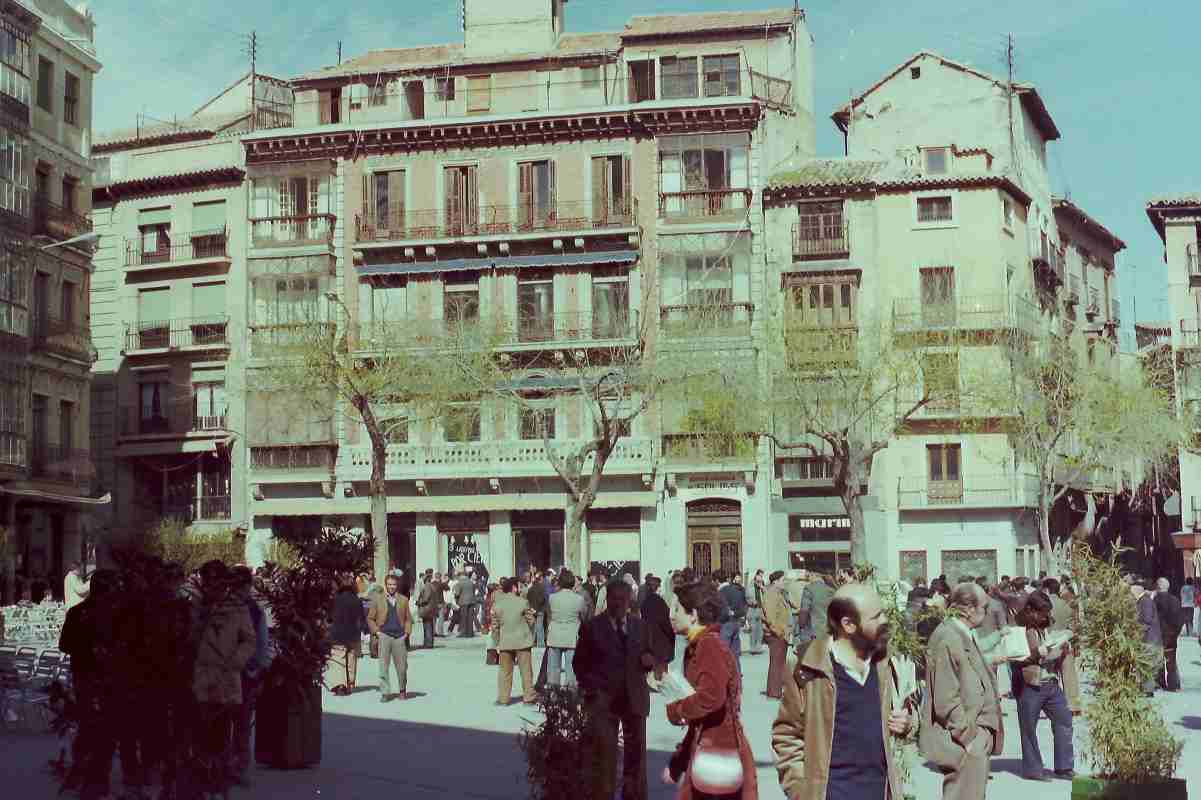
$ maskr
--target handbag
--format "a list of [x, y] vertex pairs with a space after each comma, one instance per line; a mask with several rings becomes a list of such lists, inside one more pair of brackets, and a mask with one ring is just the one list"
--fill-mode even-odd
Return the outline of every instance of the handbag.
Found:
[[497, 649], [493, 648], [488, 648], [486, 652], [486, 665], [491, 666], [499, 666], [499, 653]]
[[[707, 744], [702, 740], [698, 745], [688, 769], [689, 777], [693, 787], [700, 792], [715, 795], [729, 795], [740, 791], [745, 777], [740, 753], [737, 748], [733, 749], [717, 747]], [[737, 710], [731, 706], [732, 691], [728, 691], [725, 712], [732, 715], [737, 726], [738, 720]], [[732, 653], [725, 652], [733, 675], [738, 675], [737, 666], [734, 662]]]

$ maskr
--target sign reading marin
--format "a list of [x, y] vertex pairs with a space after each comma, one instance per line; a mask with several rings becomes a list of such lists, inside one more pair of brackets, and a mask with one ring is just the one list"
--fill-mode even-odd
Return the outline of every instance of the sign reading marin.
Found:
[[483, 560], [479, 550], [479, 545], [475, 534], [448, 534], [447, 538], [448, 546], [448, 568], [452, 574], [457, 574], [469, 567], [483, 566]]
[[849, 541], [850, 537], [851, 525], [849, 517], [842, 515], [790, 515], [789, 520], [789, 541], [794, 543], [801, 542]]

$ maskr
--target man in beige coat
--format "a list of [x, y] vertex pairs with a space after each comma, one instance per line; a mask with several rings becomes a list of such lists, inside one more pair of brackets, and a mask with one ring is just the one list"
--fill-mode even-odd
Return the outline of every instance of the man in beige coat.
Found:
[[769, 575], [769, 587], [763, 596], [764, 640], [769, 652], [769, 665], [766, 689], [767, 696], [774, 699], [781, 699], [787, 675], [788, 644], [790, 636], [789, 611], [784, 588], [781, 582], [784, 576], [783, 571], [777, 570]]
[[[379, 691], [381, 703], [389, 701], [395, 697], [403, 700], [407, 699], [407, 649], [406, 642], [412, 631], [412, 617], [408, 599], [399, 590], [399, 579], [393, 575], [388, 575], [385, 581], [386, 592], [375, 595], [367, 615], [367, 621], [370, 632], [379, 638]], [[390, 693], [389, 671], [390, 665], [395, 667], [399, 691], [395, 696]]]
[[991, 756], [1001, 754], [1003, 745], [1003, 719], [993, 672], [976, 642], [972, 632], [983, 624], [988, 607], [988, 595], [975, 583], [963, 583], [954, 588], [950, 598], [952, 613], [930, 636], [927, 653], [927, 691], [919, 742], [923, 755], [944, 773], [943, 800], [984, 800], [991, 766]]
[[516, 578], [506, 578], [501, 580], [501, 592], [494, 601], [492, 612], [492, 638], [499, 655], [498, 694], [496, 705], [507, 706], [510, 702], [515, 662], [520, 671], [524, 703], [534, 704], [536, 700], [532, 670], [531, 651], [534, 645], [533, 629], [534, 613], [527, 600], [518, 594], [518, 583]]

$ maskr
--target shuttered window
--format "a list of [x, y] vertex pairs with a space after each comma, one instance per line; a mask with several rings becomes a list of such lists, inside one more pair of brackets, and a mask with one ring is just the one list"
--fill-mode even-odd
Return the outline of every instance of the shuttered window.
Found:
[[486, 113], [490, 111], [491, 89], [491, 75], [483, 76], [468, 76], [467, 81], [467, 113]]
[[222, 200], [194, 204], [192, 210], [192, 232], [219, 232], [225, 230], [227, 221], [226, 210], [226, 202]]
[[217, 317], [224, 316], [226, 310], [225, 293], [225, 283], [205, 283], [203, 284], [194, 284], [192, 288], [192, 316], [197, 317]]
[[594, 223], [598, 225], [628, 226], [632, 224], [630, 157], [626, 156], [600, 156], [592, 158], [592, 209]]

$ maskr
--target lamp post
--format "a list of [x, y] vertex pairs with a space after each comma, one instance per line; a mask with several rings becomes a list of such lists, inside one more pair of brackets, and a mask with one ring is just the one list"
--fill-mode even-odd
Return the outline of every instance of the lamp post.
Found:
[[65, 240], [60, 242], [55, 242], [38, 248], [43, 251], [62, 246], [78, 244], [91, 243], [99, 240], [102, 234], [92, 231]]

